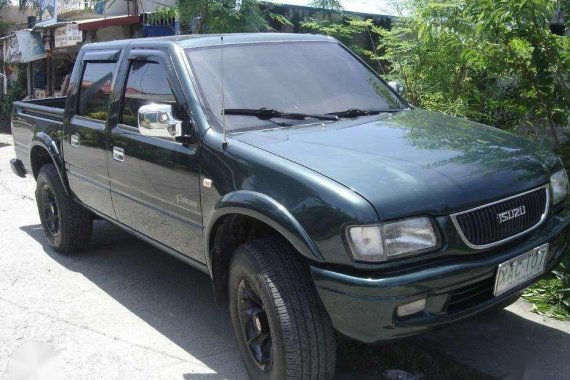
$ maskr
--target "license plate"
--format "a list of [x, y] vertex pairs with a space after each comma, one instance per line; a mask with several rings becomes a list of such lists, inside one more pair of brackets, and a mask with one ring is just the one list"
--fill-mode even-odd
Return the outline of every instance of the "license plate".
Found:
[[533, 278], [543, 273], [545, 268], [546, 257], [548, 252], [549, 245], [545, 244], [499, 265], [495, 282], [494, 295], [497, 296], [512, 288]]

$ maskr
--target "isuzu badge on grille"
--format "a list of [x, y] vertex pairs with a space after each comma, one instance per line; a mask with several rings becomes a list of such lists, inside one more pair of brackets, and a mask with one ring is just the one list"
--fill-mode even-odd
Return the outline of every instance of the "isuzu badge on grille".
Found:
[[498, 214], [497, 213], [497, 217], [499, 221], [499, 224], [522, 216], [526, 214], [526, 209], [524, 205]]

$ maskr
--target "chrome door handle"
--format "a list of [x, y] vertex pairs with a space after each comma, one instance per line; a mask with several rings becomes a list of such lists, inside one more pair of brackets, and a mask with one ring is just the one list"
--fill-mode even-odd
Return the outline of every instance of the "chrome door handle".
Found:
[[72, 147], [79, 147], [80, 144], [79, 139], [79, 135], [77, 134], [72, 134], [71, 136], [70, 143]]
[[124, 161], [124, 155], [125, 153], [123, 148], [115, 147], [113, 147], [113, 159], [117, 161], [122, 162]]

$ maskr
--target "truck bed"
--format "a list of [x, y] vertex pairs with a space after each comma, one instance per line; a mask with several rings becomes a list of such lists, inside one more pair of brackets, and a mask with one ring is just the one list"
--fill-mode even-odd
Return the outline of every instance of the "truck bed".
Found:
[[52, 98], [37, 99], [21, 101], [17, 103], [23, 103], [33, 105], [44, 106], [52, 108], [63, 109], [65, 108], [66, 97], [50, 97]]
[[56, 98], [51, 98], [21, 101], [14, 102], [12, 118], [12, 131], [15, 149], [17, 158], [21, 160], [27, 172], [31, 172], [30, 151], [35, 139], [41, 138], [42, 133], [49, 135], [56, 143], [58, 151], [61, 147], [60, 142], [60, 137], [63, 130], [64, 109], [66, 100], [65, 96]]

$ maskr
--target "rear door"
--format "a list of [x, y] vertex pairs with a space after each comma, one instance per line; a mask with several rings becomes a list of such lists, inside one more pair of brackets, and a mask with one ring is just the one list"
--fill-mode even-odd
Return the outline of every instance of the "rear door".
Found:
[[63, 147], [68, 178], [71, 190], [81, 202], [113, 219], [116, 217], [111, 199], [107, 151], [107, 125], [110, 107], [110, 101], [120, 50], [88, 50], [83, 55], [80, 68], [76, 74], [75, 84], [67, 101], [66, 107], [68, 111], [64, 123], [65, 136], [63, 140]]
[[139, 132], [137, 120], [138, 109], [143, 105], [154, 103], [171, 105], [176, 118], [187, 124], [191, 119], [191, 113], [169, 55], [165, 51], [155, 50], [134, 50], [129, 53], [129, 59], [123, 63], [121, 71], [126, 73], [121, 90], [123, 96], [116, 106], [118, 113], [117, 123], [111, 126], [111, 132], [109, 138], [109, 167], [112, 197], [118, 220], [122, 223], [165, 245], [199, 261], [204, 262], [199, 180], [199, 145], [184, 145], [171, 138], [164, 138], [145, 136]]

